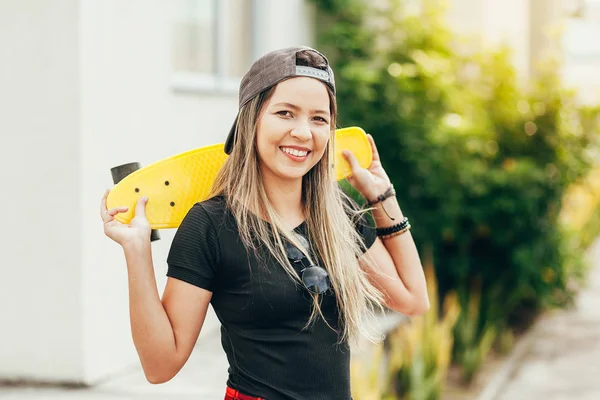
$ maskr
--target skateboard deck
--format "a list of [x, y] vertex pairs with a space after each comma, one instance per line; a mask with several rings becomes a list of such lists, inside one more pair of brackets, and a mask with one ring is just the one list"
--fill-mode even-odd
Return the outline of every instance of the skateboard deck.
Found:
[[[147, 196], [149, 201], [146, 207], [146, 216], [152, 229], [160, 229], [177, 228], [194, 204], [207, 199], [218, 172], [228, 157], [224, 152], [224, 143], [219, 143], [184, 152], [139, 169], [126, 176], [113, 187], [107, 199], [107, 207], [128, 206], [129, 210], [125, 213], [119, 213], [114, 219], [127, 225], [134, 216], [136, 203], [141, 196]], [[351, 173], [350, 166], [340, 153], [344, 150], [351, 150], [363, 168], [368, 168], [372, 161], [372, 151], [366, 134], [362, 128], [350, 127], [336, 130], [335, 157], [336, 180], [346, 179]]]

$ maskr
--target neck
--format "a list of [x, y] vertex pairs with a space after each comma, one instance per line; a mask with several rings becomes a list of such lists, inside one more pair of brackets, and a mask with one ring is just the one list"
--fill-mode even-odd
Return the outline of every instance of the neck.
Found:
[[302, 197], [302, 179], [290, 181], [285, 181], [279, 180], [274, 177], [268, 177], [263, 176], [263, 183], [266, 195], [278, 214], [290, 229], [295, 228], [303, 222], [305, 217], [303, 212]]

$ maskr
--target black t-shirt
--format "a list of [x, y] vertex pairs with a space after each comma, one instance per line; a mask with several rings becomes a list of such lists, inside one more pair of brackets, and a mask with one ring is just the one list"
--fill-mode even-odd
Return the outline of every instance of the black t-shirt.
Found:
[[[183, 220], [175, 235], [168, 257], [168, 275], [213, 292], [211, 303], [221, 325], [221, 341], [229, 363], [229, 378], [227, 384], [245, 394], [262, 397], [268, 400], [292, 399], [297, 400], [347, 400], [351, 398], [349, 377], [350, 351], [347, 343], [338, 344], [339, 336], [320, 318], [308, 328], [303, 330], [312, 311], [312, 299], [305, 288], [293, 281], [273, 256], [264, 252], [259, 261], [252, 251], [247, 251], [240, 238], [233, 215], [226, 207], [223, 197], [216, 197], [194, 205]], [[338, 311], [334, 294], [325, 294], [321, 304], [323, 314], [332, 327], [338, 328]], [[374, 230], [363, 217], [356, 225], [366, 247], [370, 248], [376, 237]], [[306, 226], [304, 222], [294, 230], [306, 235]]]

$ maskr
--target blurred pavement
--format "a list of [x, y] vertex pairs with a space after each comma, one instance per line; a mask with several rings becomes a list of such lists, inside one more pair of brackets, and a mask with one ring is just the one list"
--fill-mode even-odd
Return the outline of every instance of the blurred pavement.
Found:
[[106, 381], [91, 388], [74, 389], [66, 388], [20, 387], [0, 387], [0, 400], [36, 400], [40, 399], [59, 400], [166, 400], [174, 400], [223, 399], [226, 385], [228, 364], [220, 343], [220, 335], [217, 330], [216, 334], [199, 338], [196, 348], [185, 365], [176, 377], [164, 384], [154, 385], [147, 382], [140, 367], [134, 368], [131, 372]]
[[524, 400], [533, 399], [556, 400], [600, 400], [600, 240], [597, 240], [588, 253], [592, 262], [588, 277], [587, 287], [580, 292], [574, 308], [569, 310], [561, 310], [546, 316], [536, 323], [529, 346], [510, 379], [494, 400]]

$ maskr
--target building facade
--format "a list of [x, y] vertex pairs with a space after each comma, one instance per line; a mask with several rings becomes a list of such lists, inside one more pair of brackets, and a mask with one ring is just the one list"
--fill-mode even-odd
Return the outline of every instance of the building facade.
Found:
[[579, 102], [588, 103], [600, 103], [600, 43], [597, 39], [600, 35], [600, 0], [449, 0], [444, 2], [447, 6], [447, 21], [455, 32], [466, 37], [479, 48], [493, 47], [504, 44], [511, 48], [514, 65], [521, 81], [525, 84], [535, 75], [538, 68], [550, 58], [558, 59], [562, 66], [561, 75], [566, 86], [577, 90]]
[[[0, 238], [3, 276], [0, 280], [0, 380], [92, 384], [139, 364], [130, 335], [126, 267], [121, 247], [104, 236], [99, 212], [100, 200], [106, 188], [113, 186], [109, 168], [136, 160], [145, 165], [180, 152], [223, 141], [237, 112], [237, 90], [241, 75], [255, 57], [273, 48], [313, 43], [311, 7], [304, 0], [287, 0], [284, 8], [278, 0], [28, 0], [0, 2], [0, 95], [2, 139], [1, 175], [7, 190], [0, 198], [0, 208], [6, 211]], [[174, 231], [161, 231], [162, 240], [153, 243], [154, 264], [160, 293], [166, 281], [166, 258]], [[201, 335], [216, 335], [218, 325], [214, 315], [209, 314]]]

